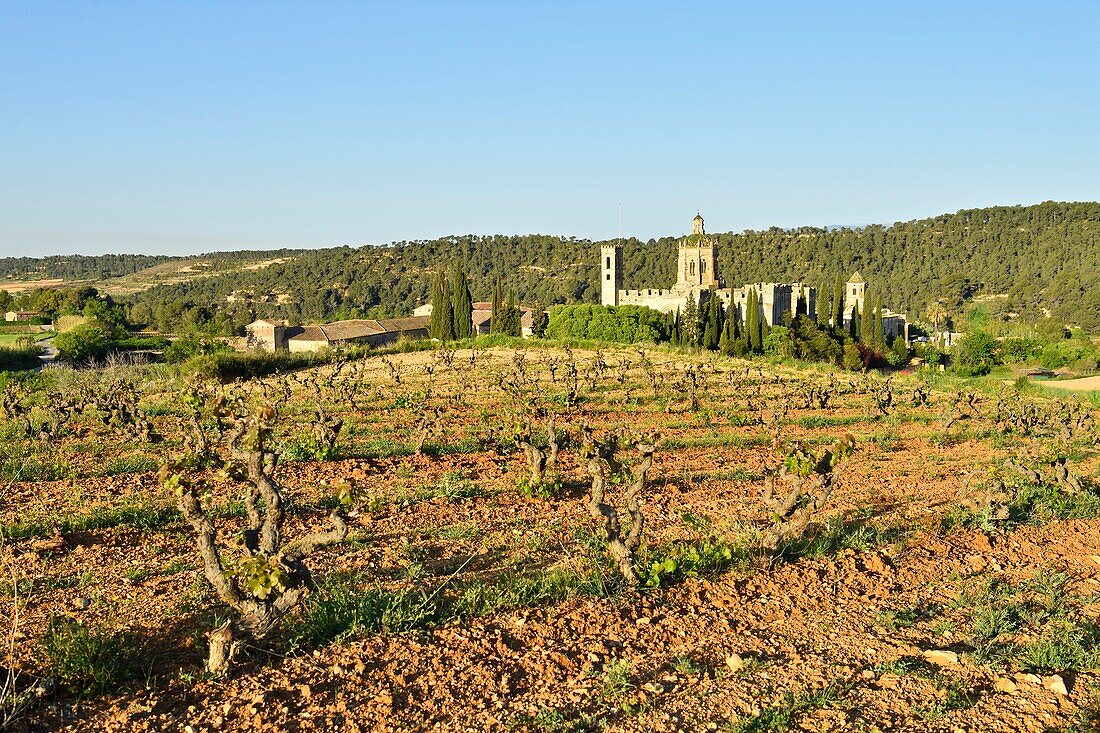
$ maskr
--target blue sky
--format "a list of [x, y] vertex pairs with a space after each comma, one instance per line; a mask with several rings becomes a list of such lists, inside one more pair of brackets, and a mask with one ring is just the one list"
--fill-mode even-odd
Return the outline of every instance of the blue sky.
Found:
[[623, 233], [643, 237], [683, 234], [698, 209], [713, 230], [897, 221], [985, 205], [1100, 199], [1100, 3], [792, 2], [788, 3], [404, 2], [8, 2], [0, 14], [0, 256], [121, 251], [183, 254], [219, 249], [354, 245], [470, 233], [544, 233], [596, 238], [615, 236], [617, 204], [622, 203]]

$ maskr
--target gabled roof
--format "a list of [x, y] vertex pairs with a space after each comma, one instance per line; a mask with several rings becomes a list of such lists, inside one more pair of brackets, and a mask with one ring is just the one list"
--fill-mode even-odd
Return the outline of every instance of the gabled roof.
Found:
[[301, 341], [323, 341], [331, 343], [365, 338], [386, 333], [397, 333], [427, 329], [430, 321], [428, 317], [419, 316], [387, 319], [355, 319], [322, 324], [314, 324], [304, 327], [301, 332], [291, 337], [290, 340]]
[[850, 278], [847, 283], [864, 283], [866, 282], [858, 271], [856, 271]]

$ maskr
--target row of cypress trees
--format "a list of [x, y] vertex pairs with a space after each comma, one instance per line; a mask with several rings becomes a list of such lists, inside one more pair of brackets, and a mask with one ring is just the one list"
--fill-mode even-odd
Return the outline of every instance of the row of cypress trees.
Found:
[[510, 288], [506, 296], [504, 295], [500, 281], [498, 279], [493, 289], [492, 306], [492, 317], [490, 323], [490, 333], [511, 336], [521, 336], [521, 327], [522, 312], [518, 306], [514, 288]]
[[429, 324], [429, 336], [445, 341], [470, 338], [473, 334], [472, 315], [472, 296], [466, 276], [460, 264], [456, 266], [449, 280], [441, 269], [437, 274], [432, 288], [432, 301], [433, 308]]
[[670, 339], [673, 344], [717, 350], [728, 355], [762, 352], [769, 327], [762, 311], [761, 301], [755, 290], [750, 288], [745, 307], [744, 318], [739, 307], [732, 302], [727, 306], [723, 305], [720, 298], [713, 295], [706, 297], [701, 307], [694, 297], [688, 297], [683, 310], [676, 310], [670, 329]]
[[[764, 342], [771, 329], [764, 315], [762, 299], [753, 287], [748, 291], [743, 315], [734, 302], [725, 307], [717, 296], [706, 296], [701, 307], [695, 298], [689, 296], [682, 311], [678, 309], [673, 318], [670, 329], [670, 340], [675, 344], [717, 350], [728, 355], [734, 354], [763, 353]], [[823, 298], [818, 298], [815, 316], [820, 327], [827, 329], [831, 318], [833, 332], [839, 337], [845, 336], [876, 353], [883, 353], [888, 347], [883, 331], [883, 309], [880, 298], [865, 293], [862, 313], [855, 306], [846, 314], [843, 305], [843, 280], [839, 276], [830, 302]], [[809, 304], [799, 295], [795, 305], [795, 316], [809, 316]], [[843, 334], [845, 316], [848, 316], [848, 332]]]

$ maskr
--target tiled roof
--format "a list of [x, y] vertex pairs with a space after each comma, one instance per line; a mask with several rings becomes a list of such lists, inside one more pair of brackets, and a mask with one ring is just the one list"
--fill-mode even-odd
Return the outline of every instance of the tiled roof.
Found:
[[388, 319], [360, 319], [340, 321], [323, 324], [315, 324], [304, 327], [301, 333], [291, 337], [291, 340], [304, 341], [326, 341], [330, 343], [360, 339], [387, 333], [397, 333], [427, 329], [430, 319], [426, 317], [407, 317]]

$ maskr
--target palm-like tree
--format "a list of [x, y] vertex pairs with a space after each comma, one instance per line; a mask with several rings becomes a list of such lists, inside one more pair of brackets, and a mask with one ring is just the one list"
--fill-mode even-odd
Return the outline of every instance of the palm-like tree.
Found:
[[926, 316], [932, 323], [934, 332], [939, 330], [940, 322], [946, 318], [948, 314], [944, 305], [939, 301], [933, 301], [928, 307], [926, 311]]

